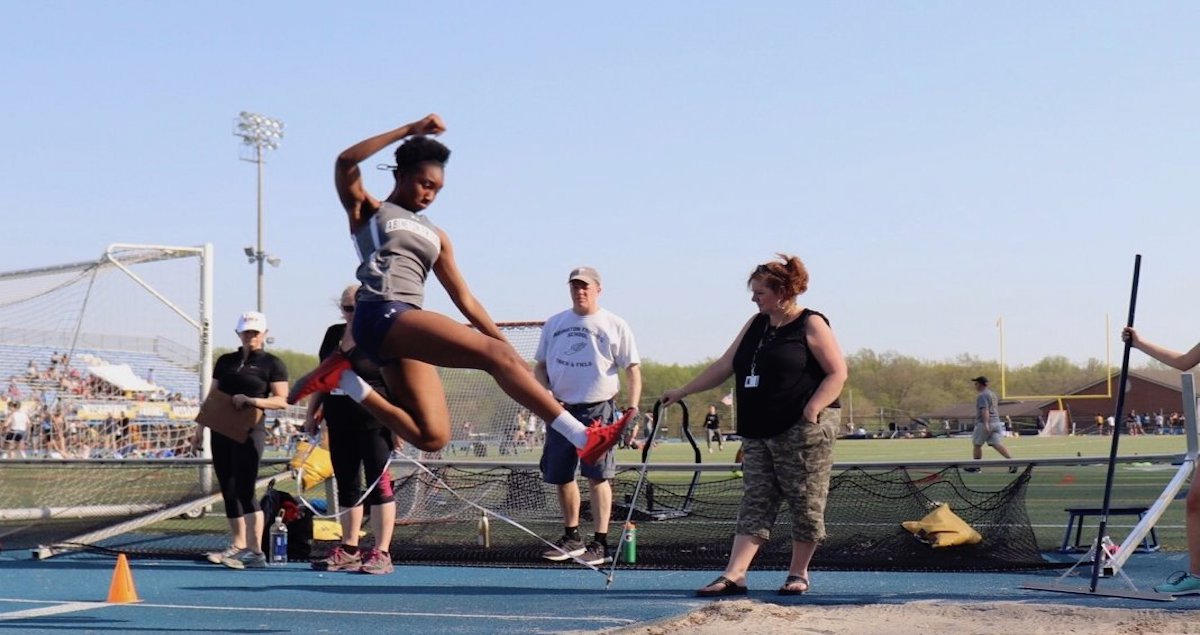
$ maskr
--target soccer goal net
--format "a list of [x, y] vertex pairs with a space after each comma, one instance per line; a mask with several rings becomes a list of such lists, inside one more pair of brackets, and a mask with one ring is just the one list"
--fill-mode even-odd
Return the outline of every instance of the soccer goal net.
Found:
[[[452, 441], [438, 456], [427, 455], [427, 458], [468, 455], [480, 457], [521, 454], [541, 447], [540, 435], [544, 434], [545, 425], [506, 395], [485, 371], [466, 369], [439, 369], [451, 415]], [[532, 367], [543, 324], [537, 321], [503, 322], [497, 325], [518, 354]]]
[[[198, 397], [206, 388], [211, 366], [211, 246], [189, 247], [113, 244], [96, 259], [0, 273], [0, 378], [5, 392], [0, 404], [0, 420], [17, 420], [13, 415], [20, 410], [27, 422], [24, 434], [4, 445], [0, 459], [0, 539], [11, 545], [15, 536], [33, 524], [53, 524], [62, 519], [125, 517], [165, 505], [157, 490], [171, 488], [141, 474], [132, 481], [142, 481], [140, 488], [121, 478], [107, 479], [112, 470], [57, 468], [56, 462], [171, 458], [179, 455], [193, 429]], [[19, 462], [40, 460], [39, 470], [16, 467]], [[197, 467], [190, 468], [191, 481], [197, 481]]]
[[1070, 434], [1070, 427], [1068, 421], [1068, 414], [1066, 410], [1050, 410], [1047, 414], [1044, 426], [1039, 432], [1039, 436], [1066, 436]]
[[[57, 470], [40, 460], [0, 460], [0, 481], [22, 484], [15, 488], [0, 488], [0, 540], [9, 548], [36, 548], [43, 557], [74, 549], [103, 548], [158, 555], [194, 555], [223, 548], [228, 538], [223, 506], [207, 472], [209, 463], [200, 459], [92, 459], [87, 461], [69, 460], [57, 462]], [[439, 455], [486, 456], [532, 452], [545, 428], [509, 398], [486, 372], [464, 369], [440, 369], [450, 413], [454, 440], [440, 454], [418, 453], [402, 447], [398, 450], [420, 460], [437, 459]], [[443, 492], [425, 482], [413, 481], [413, 486], [397, 493], [399, 523], [423, 523], [443, 518]], [[497, 325], [520, 355], [531, 365], [541, 330], [541, 322], [511, 322]], [[259, 472], [260, 496], [272, 478], [279, 490], [296, 492], [297, 484], [291, 480], [275, 478], [288, 470], [287, 456], [277, 453], [264, 461]], [[397, 456], [392, 473], [393, 479], [410, 476], [411, 464]], [[303, 493], [309, 499], [327, 498], [328, 487]], [[191, 432], [193, 411], [187, 420], [186, 432]]]

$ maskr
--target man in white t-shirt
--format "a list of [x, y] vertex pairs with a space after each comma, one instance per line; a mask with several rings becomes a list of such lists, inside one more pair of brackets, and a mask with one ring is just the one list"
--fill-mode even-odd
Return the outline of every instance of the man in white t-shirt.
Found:
[[[617, 412], [636, 411], [641, 393], [640, 360], [632, 332], [624, 320], [599, 306], [601, 283], [600, 274], [592, 267], [578, 267], [570, 272], [568, 281], [573, 308], [550, 317], [544, 325], [535, 358], [535, 377], [580, 421], [600, 420], [607, 425], [615, 421]], [[542, 554], [547, 560], [560, 561], [578, 558], [592, 565], [601, 565], [607, 560], [607, 537], [612, 504], [611, 480], [615, 475], [615, 458], [611, 449], [598, 464], [580, 463], [571, 442], [551, 428], [546, 434], [540, 465], [545, 482], [556, 485], [564, 522], [564, 534], [552, 549]], [[595, 538], [585, 544], [579, 532], [580, 493], [576, 480], [577, 468], [589, 481], [590, 505]], [[621, 370], [626, 376], [626, 399], [617, 404]]]

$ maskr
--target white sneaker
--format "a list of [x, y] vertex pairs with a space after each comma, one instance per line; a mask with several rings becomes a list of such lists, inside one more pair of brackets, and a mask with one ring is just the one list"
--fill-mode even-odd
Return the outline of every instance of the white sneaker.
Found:
[[221, 564], [224, 559], [228, 557], [231, 557], [241, 551], [238, 547], [231, 545], [222, 551], [210, 552], [205, 554], [205, 558], [211, 563], [216, 564]]
[[264, 568], [267, 566], [265, 554], [260, 552], [256, 553], [248, 549], [241, 549], [233, 555], [222, 559], [221, 564], [229, 568], [238, 570], [252, 568]]

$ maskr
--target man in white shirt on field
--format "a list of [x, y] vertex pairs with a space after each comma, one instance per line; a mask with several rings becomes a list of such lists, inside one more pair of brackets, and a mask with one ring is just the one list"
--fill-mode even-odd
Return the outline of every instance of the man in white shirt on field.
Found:
[[[632, 332], [622, 318], [600, 307], [598, 300], [601, 290], [600, 274], [592, 267], [578, 267], [570, 272], [568, 281], [573, 308], [550, 317], [544, 325], [535, 358], [535, 376], [574, 417], [583, 422], [598, 421], [605, 425], [625, 425], [637, 412], [641, 391], [640, 360]], [[607, 537], [612, 504], [611, 480], [615, 475], [615, 457], [612, 449], [596, 464], [581, 462], [569, 441], [553, 428], [547, 432], [540, 464], [544, 481], [555, 485], [564, 519], [564, 536], [542, 557], [557, 562], [577, 557], [592, 565], [603, 564], [607, 557]], [[585, 544], [579, 532], [580, 494], [576, 479], [576, 469], [589, 479], [590, 505], [595, 533], [593, 540]], [[618, 410], [615, 400], [620, 389], [619, 373], [623, 370], [626, 382], [626, 399]], [[621, 421], [612, 424], [618, 412], [623, 412]]]

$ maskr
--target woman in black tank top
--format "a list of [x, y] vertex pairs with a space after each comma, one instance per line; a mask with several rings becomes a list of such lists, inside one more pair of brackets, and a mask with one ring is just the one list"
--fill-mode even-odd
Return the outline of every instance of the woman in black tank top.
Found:
[[778, 593], [791, 596], [809, 591], [808, 565], [819, 542], [825, 536], [823, 514], [832, 463], [832, 447], [841, 414], [837, 399], [848, 375], [845, 361], [825, 316], [797, 305], [796, 297], [807, 290], [809, 276], [802, 262], [794, 256], [781, 256], [782, 260], [759, 265], [747, 280], [759, 312], [749, 320], [724, 354], [684, 387], [664, 392], [661, 399], [664, 405], [678, 401], [687, 395], [717, 387], [733, 375], [737, 409], [737, 431], [743, 439], [743, 495], [731, 554], [723, 575], [696, 592], [703, 597], [745, 595], [747, 572], [758, 549], [770, 539], [770, 531], [781, 502], [786, 499], [792, 516], [792, 555], [789, 574]]
[[[373, 321], [378, 341], [371, 346], [359, 334], [359, 321], [363, 316], [361, 295], [354, 326], [356, 340], [369, 356], [381, 362], [384, 378], [395, 405], [349, 373], [341, 377], [348, 365], [336, 355], [327, 359], [316, 371], [298, 381], [288, 399], [293, 403], [307, 394], [341, 387], [382, 423], [422, 451], [438, 451], [450, 441], [451, 433], [448, 407], [436, 366], [486, 370], [507, 394], [572, 441], [583, 460], [594, 464], [620, 439], [622, 430], [636, 409], [611, 426], [586, 427], [564, 409], [535, 378], [528, 364], [516, 353], [468, 287], [456, 263], [452, 242], [441, 228], [433, 228], [441, 245], [431, 269], [474, 330], [445, 316], [401, 302], [386, 302], [380, 320]], [[393, 143], [407, 139], [396, 151], [395, 182], [386, 202], [413, 213], [421, 213], [434, 202], [444, 183], [444, 167], [451, 151], [428, 135], [442, 134], [447, 128], [439, 115], [431, 114], [420, 120], [361, 141], [340, 153], [335, 164], [335, 187], [347, 214], [351, 234], [356, 236], [384, 204], [364, 189], [359, 164]], [[413, 267], [413, 254], [383, 254], [369, 264], [382, 268], [380, 279], [388, 280], [388, 265]]]

